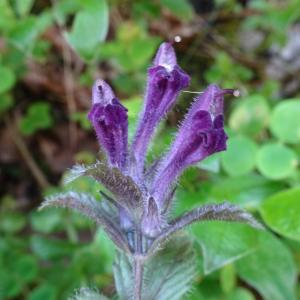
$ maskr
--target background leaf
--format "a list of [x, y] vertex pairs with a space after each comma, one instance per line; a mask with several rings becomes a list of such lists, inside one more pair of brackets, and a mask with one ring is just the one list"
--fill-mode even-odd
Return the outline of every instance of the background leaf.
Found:
[[273, 144], [267, 144], [261, 147], [258, 152], [257, 157], [257, 166], [259, 170], [265, 177], [276, 180], [285, 178], [293, 174], [296, 169], [298, 162], [297, 156], [295, 152], [284, 145], [272, 143]]
[[7, 91], [13, 87], [16, 81], [16, 79], [15, 75], [12, 71], [12, 70], [4, 66], [1, 66], [0, 64], [0, 79], [1, 77], [0, 86], [0, 94], [1, 94]]
[[172, 13], [182, 19], [186, 20], [191, 19], [191, 18], [193, 15], [193, 11], [192, 7], [189, 2], [190, 1], [184, 0], [179, 0], [175, 1], [169, 0], [160, 0], [162, 4], [163, 5], [169, 9]]
[[291, 100], [286, 100], [277, 105], [272, 113], [271, 118], [270, 128], [272, 132], [276, 137], [284, 142], [295, 144], [300, 142], [300, 117], [299, 119], [300, 111], [300, 103], [299, 99], [295, 99]]
[[238, 137], [233, 137], [228, 140], [227, 150], [221, 154], [221, 159], [222, 165], [224, 169], [229, 175], [234, 176], [238, 176], [246, 174], [250, 172], [254, 168], [255, 164], [255, 160], [257, 148], [256, 144], [250, 139], [246, 137], [242, 136], [236, 136]]
[[296, 273], [296, 268], [291, 253], [285, 245], [271, 234], [267, 232], [259, 232], [259, 248], [254, 252], [243, 258], [237, 262], [237, 269], [240, 277], [249, 284], [258, 290], [265, 300], [292, 300], [296, 299], [295, 295]]
[[28, 14], [32, 7], [34, 3], [34, 0], [13, 0], [12, 2], [15, 10], [19, 16], [24, 16]]
[[26, 114], [22, 119], [20, 123], [20, 129], [23, 134], [28, 135], [32, 134], [38, 130], [41, 129], [46, 129], [51, 127], [53, 123], [53, 119], [52, 118], [50, 105], [47, 103], [42, 102], [38, 102], [31, 105], [28, 110]]
[[258, 247], [257, 231], [246, 225], [242, 224], [235, 224], [213, 221], [215, 222], [205, 222], [193, 225], [192, 230], [201, 246], [204, 263], [204, 273], [208, 274], [227, 264], [239, 259], [244, 256], [245, 256], [254, 251]]
[[93, 58], [96, 47], [105, 39], [108, 29], [108, 8], [105, 0], [86, 0], [88, 1], [81, 2], [82, 6], [79, 12], [77, 13], [70, 33], [65, 33], [65, 35], [70, 44], [78, 53], [82, 58], [86, 60], [90, 60]]
[[268, 125], [269, 119], [270, 110], [266, 99], [262, 96], [258, 94], [256, 96], [255, 94], [248, 97], [239, 100], [236, 106], [232, 112], [229, 119], [229, 124], [232, 129], [238, 132], [246, 134], [253, 136], [260, 134], [263, 129]]
[[280, 234], [286, 237], [300, 241], [300, 188], [295, 188], [288, 190], [273, 195], [265, 200], [262, 204], [260, 211], [263, 218], [267, 225], [271, 227], [275, 231]]

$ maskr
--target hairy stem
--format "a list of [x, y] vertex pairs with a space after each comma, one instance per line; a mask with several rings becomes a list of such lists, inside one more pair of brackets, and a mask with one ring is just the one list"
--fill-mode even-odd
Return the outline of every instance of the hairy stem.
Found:
[[143, 273], [143, 262], [137, 257], [135, 257], [134, 260], [134, 300], [141, 300], [142, 292]]

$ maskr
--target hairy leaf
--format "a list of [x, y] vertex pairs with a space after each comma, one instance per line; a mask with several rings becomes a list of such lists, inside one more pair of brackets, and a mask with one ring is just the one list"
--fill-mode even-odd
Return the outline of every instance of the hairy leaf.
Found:
[[151, 251], [155, 251], [155, 248], [159, 246], [159, 244], [163, 242], [176, 232], [194, 223], [202, 221], [214, 221], [212, 220], [223, 221], [236, 222], [245, 223], [253, 227], [261, 229], [264, 227], [254, 219], [251, 214], [250, 214], [236, 206], [226, 202], [225, 202], [221, 204], [211, 205], [206, 205], [199, 208], [194, 209], [171, 221], [167, 229], [160, 234], [151, 247]]
[[180, 299], [191, 289], [193, 278], [195, 277], [196, 273], [195, 253], [191, 241], [186, 237], [182, 236], [172, 239], [167, 245], [165, 249], [159, 252], [146, 264], [145, 275], [143, 299], [148, 300], [175, 300]]
[[[182, 299], [183, 295], [189, 291], [192, 285], [192, 280], [196, 274], [195, 253], [191, 241], [186, 237], [183, 236], [172, 239], [165, 249], [159, 252], [148, 261], [145, 264], [144, 277], [142, 291], [142, 300], [173, 300]], [[132, 273], [132, 264], [126, 255], [119, 254], [115, 262], [114, 271], [115, 282], [118, 294], [121, 300], [125, 300], [132, 299], [133, 282]]]
[[108, 298], [100, 294], [97, 290], [89, 288], [81, 288], [76, 292], [74, 296], [73, 296], [68, 300], [108, 300]]
[[116, 289], [120, 300], [128, 300], [133, 298], [133, 291], [134, 287], [132, 273], [132, 264], [129, 260], [128, 256], [120, 252], [116, 255], [114, 266], [113, 264], [113, 271]]
[[76, 179], [81, 176], [89, 176], [93, 178], [102, 184], [106, 188], [114, 195], [116, 201], [122, 206], [126, 208], [133, 209], [139, 208], [142, 204], [142, 192], [132, 178], [121, 173], [121, 171], [117, 168], [110, 168], [106, 163], [102, 162], [98, 162], [90, 166], [79, 165], [75, 165], [70, 171], [69, 176], [65, 179], [65, 183], [68, 183]]
[[206, 205], [199, 208], [194, 209], [180, 217], [176, 219], [171, 222], [171, 226], [175, 226], [178, 230], [182, 228], [195, 222], [202, 221], [210, 221], [214, 220], [223, 221], [238, 222], [245, 223], [253, 227], [262, 229], [262, 225], [257, 222], [253, 217], [253, 216], [245, 211], [240, 209], [239, 207], [229, 203], [225, 202], [221, 204], [211, 205]]
[[107, 211], [104, 206], [97, 202], [92, 196], [82, 193], [69, 192], [52, 196], [48, 198], [44, 201], [40, 207], [40, 209], [47, 207], [58, 207], [69, 208], [79, 212], [96, 222], [98, 225], [102, 225], [104, 229], [118, 247], [129, 253], [129, 249], [124, 239], [120, 229], [117, 226], [112, 217]]

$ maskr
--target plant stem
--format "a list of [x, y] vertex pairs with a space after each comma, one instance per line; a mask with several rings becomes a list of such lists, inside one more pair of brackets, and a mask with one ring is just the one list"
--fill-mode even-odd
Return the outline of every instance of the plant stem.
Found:
[[6, 124], [7, 127], [10, 132], [11, 137], [21, 155], [32, 174], [34, 178], [37, 182], [40, 188], [43, 190], [47, 189], [50, 185], [50, 184], [47, 180], [47, 179], [38, 165], [35, 161], [31, 153], [22, 137], [18, 132], [18, 131], [15, 120], [12, 120], [7, 117], [5, 120]]
[[137, 257], [135, 257], [134, 260], [134, 300], [141, 300], [142, 292], [143, 273], [143, 262]]
[[142, 252], [142, 236], [141, 232], [139, 228], [137, 228], [135, 234], [135, 251], [136, 255], [134, 257], [134, 267], [133, 265], [134, 271], [133, 269], [134, 275], [134, 300], [141, 300], [142, 294], [143, 273], [143, 262], [140, 256]]

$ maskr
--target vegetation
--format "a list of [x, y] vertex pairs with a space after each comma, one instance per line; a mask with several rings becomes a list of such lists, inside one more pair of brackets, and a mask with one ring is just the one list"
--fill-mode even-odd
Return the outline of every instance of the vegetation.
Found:
[[[91, 87], [95, 78], [101, 78], [111, 83], [129, 114], [129, 135], [132, 137], [142, 101], [146, 70], [161, 41], [173, 41], [176, 35], [182, 40], [175, 44], [179, 65], [194, 78], [188, 91], [200, 92], [210, 83], [216, 83], [225, 88], [240, 89], [242, 96], [225, 102], [226, 133], [229, 137], [227, 151], [216, 154], [183, 173], [176, 192], [177, 204], [174, 216], [199, 205], [228, 201], [250, 212], [267, 228], [262, 232], [241, 224], [207, 222], [191, 226], [189, 234], [194, 240], [195, 252], [197, 256], [196, 275], [193, 286], [186, 299], [200, 299], [249, 300], [253, 299], [282, 300], [298, 299], [300, 295], [299, 273], [300, 261], [300, 189], [299, 185], [300, 123], [299, 36], [300, 0], [276, 1], [251, 0], [209, 1], [165, 0], [150, 1], [60, 0], [50, 2], [42, 0], [0, 0], [0, 167], [0, 299], [69, 299], [79, 287], [90, 287], [98, 289], [109, 298], [116, 294], [112, 271], [115, 248], [104, 232], [82, 216], [66, 210], [37, 210], [44, 197], [70, 190], [89, 193], [101, 202], [100, 185], [89, 178], [79, 178], [66, 185], [61, 184], [68, 173], [67, 169], [76, 163], [93, 163], [97, 159], [98, 145], [86, 116], [91, 104]], [[194, 95], [183, 92], [177, 104], [158, 131], [156, 142], [152, 145], [148, 160], [161, 155], [167, 148]], [[86, 294], [91, 292], [83, 290], [74, 297]]]

